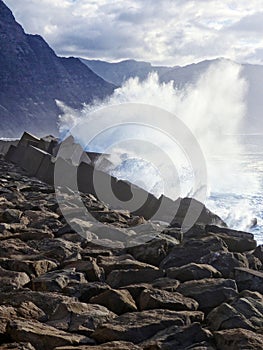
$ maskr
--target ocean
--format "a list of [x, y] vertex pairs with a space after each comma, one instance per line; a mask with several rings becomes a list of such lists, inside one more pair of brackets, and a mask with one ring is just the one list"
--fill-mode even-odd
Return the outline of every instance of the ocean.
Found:
[[[235, 170], [231, 175], [234, 178], [227, 189], [227, 185], [222, 192], [222, 187], [218, 189], [212, 189], [206, 204], [212, 210], [222, 218], [231, 228], [248, 231], [254, 234], [258, 244], [263, 244], [263, 135], [259, 134], [251, 134], [249, 135], [236, 135], [227, 137], [238, 139], [238, 143], [242, 146], [240, 156], [236, 159]], [[251, 222], [255, 217], [257, 220], [257, 226], [251, 227]], [[226, 162], [230, 161], [227, 159], [219, 159], [215, 160], [215, 164], [222, 161]], [[224, 183], [224, 177], [221, 182]]]

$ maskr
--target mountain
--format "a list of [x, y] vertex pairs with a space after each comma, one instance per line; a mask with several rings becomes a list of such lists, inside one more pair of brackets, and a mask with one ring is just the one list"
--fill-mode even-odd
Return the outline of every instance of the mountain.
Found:
[[110, 63], [105, 61], [97, 60], [89, 60], [80, 58], [82, 62], [88, 66], [92, 71], [107, 81], [114, 84], [119, 86], [126, 80], [132, 77], [138, 77], [142, 80], [147, 78], [148, 74], [154, 71], [161, 75], [168, 72], [172, 69], [171, 67], [159, 66], [153, 66], [147, 62], [132, 60], [126, 60], [114, 63]]
[[60, 112], [56, 104], [55, 99], [61, 100], [70, 106], [77, 109], [81, 107], [84, 102], [89, 103], [95, 98], [103, 98], [114, 91], [115, 86], [105, 81], [91, 70], [78, 59], [73, 57], [69, 58], [58, 57], [41, 36], [26, 34], [20, 24], [16, 22], [12, 13], [2, 0], [0, 0], [0, 116], [1, 123], [0, 137], [17, 137], [25, 130], [41, 135], [52, 133], [57, 133], [57, 118]]
[[[119, 85], [129, 78], [138, 76], [140, 80], [144, 79], [152, 72], [157, 72], [159, 76], [160, 82], [168, 82], [173, 80], [176, 87], [180, 89], [186, 85], [193, 83], [208, 69], [210, 65], [218, 61], [220, 59], [200, 61], [201, 62], [184, 66], [166, 67], [153, 66], [149, 63], [132, 60], [128, 60], [115, 63], [111, 63], [103, 61], [89, 60], [81, 59], [87, 66], [104, 79], [117, 85]], [[263, 65], [242, 64], [242, 75], [248, 83], [247, 101], [247, 117], [242, 124], [241, 131], [245, 133], [263, 133], [262, 113], [263, 109]]]

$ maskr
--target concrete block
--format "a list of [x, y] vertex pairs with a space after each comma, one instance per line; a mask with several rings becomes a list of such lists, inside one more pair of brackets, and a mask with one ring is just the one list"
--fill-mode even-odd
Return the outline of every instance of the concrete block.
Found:
[[52, 157], [50, 154], [46, 154], [42, 160], [42, 161], [35, 175], [36, 177], [42, 181], [47, 183], [53, 186], [54, 184], [54, 170], [55, 164], [56, 163], [52, 162]]
[[27, 171], [29, 175], [34, 176], [36, 175], [39, 168], [44, 158], [47, 154], [48, 153], [35, 147], [31, 145], [29, 145], [26, 147], [18, 146], [16, 151], [23, 154], [18, 162], [18, 165], [23, 169]]
[[27, 132], [24, 132], [22, 136], [19, 141], [18, 146], [22, 145], [25, 146], [29, 145], [29, 144], [33, 145], [37, 147], [40, 140], [40, 139], [33, 135]]

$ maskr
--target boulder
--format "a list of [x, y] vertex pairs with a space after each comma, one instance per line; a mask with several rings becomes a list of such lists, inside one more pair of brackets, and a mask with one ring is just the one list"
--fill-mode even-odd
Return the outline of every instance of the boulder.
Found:
[[140, 245], [136, 245], [127, 249], [128, 253], [132, 255], [136, 259], [145, 263], [156, 266], [159, 266], [160, 262], [164, 259], [170, 250], [180, 242], [175, 239], [169, 238], [169, 236], [165, 237], [165, 235], [159, 235], [159, 236], [150, 241], [151, 242], [144, 243]]
[[129, 312], [137, 311], [137, 308], [135, 302], [132, 297], [128, 290], [123, 289], [121, 290], [117, 290], [111, 289], [102, 293], [97, 296], [92, 297], [89, 301], [89, 303], [102, 305], [106, 307], [118, 315], [120, 315], [124, 313]]
[[175, 292], [169, 292], [164, 290], [156, 289], [144, 289], [140, 295], [139, 300], [139, 304], [140, 310], [159, 309], [165, 309], [177, 311], [189, 310], [198, 310], [198, 303], [194, 300], [190, 298], [186, 297], [179, 293]]
[[217, 348], [221, 350], [235, 350], [239, 349], [250, 350], [262, 350], [263, 346], [263, 335], [259, 333], [252, 332], [252, 331], [240, 328], [234, 328], [236, 329], [231, 329], [219, 331], [214, 333], [214, 336]]
[[89, 282], [101, 281], [104, 281], [105, 278], [104, 273], [104, 269], [98, 266], [95, 259], [93, 258], [88, 259], [90, 260], [80, 260], [65, 262], [63, 265], [64, 268], [73, 268], [78, 272], [83, 272], [86, 278]]
[[20, 220], [23, 213], [22, 211], [15, 209], [7, 209], [0, 213], [0, 222], [7, 223], [20, 223]]
[[102, 267], [104, 270], [106, 275], [108, 275], [111, 271], [116, 270], [140, 269], [149, 268], [155, 268], [154, 266], [135, 260], [135, 258], [129, 254], [125, 254], [127, 255], [116, 256], [102, 257], [98, 257], [98, 265]]
[[50, 317], [47, 324], [58, 329], [69, 332], [74, 333], [81, 333], [87, 335], [91, 334], [97, 326], [101, 323], [110, 322], [116, 315], [103, 306], [92, 304], [94, 305], [77, 302], [68, 303], [62, 302], [64, 303], [59, 304], [52, 315]]
[[139, 344], [143, 350], [158, 350], [163, 349], [167, 350], [182, 349], [188, 349], [191, 345], [211, 340], [212, 336], [211, 332], [207, 330], [202, 328], [200, 324], [196, 322], [192, 324], [184, 327], [172, 326], [159, 332], [149, 339]]
[[14, 271], [6, 270], [1, 267], [0, 268], [0, 291], [3, 292], [11, 291], [15, 289], [18, 289], [24, 286], [31, 281], [30, 280], [30, 279], [26, 273], [22, 272], [18, 272]]
[[139, 312], [127, 313], [114, 319], [109, 323], [106, 323], [99, 325], [91, 336], [93, 338], [98, 342], [101, 343], [117, 340], [126, 341], [130, 341], [136, 344], [152, 337], [158, 332], [171, 326], [183, 326], [188, 325], [193, 322], [199, 322], [203, 320], [203, 313], [198, 311], [186, 311], [176, 312], [176, 311], [157, 309], [159, 310], [150, 310]]
[[76, 296], [78, 297], [80, 301], [88, 303], [87, 302], [93, 297], [97, 296], [102, 293], [106, 291], [111, 289], [111, 287], [107, 284], [104, 282], [90, 282], [87, 284], [81, 285], [80, 288], [78, 288], [76, 292], [77, 292]]
[[34, 321], [22, 319], [16, 319], [9, 322], [7, 326], [7, 333], [13, 341], [18, 342], [28, 342], [32, 344], [36, 349], [41, 350], [48, 350], [52, 349], [57, 346], [72, 345], [87, 344], [91, 344], [94, 342], [92, 340], [84, 336], [75, 334], [70, 334], [34, 320]]
[[199, 263], [201, 258], [209, 253], [214, 252], [227, 251], [227, 248], [224, 242], [218, 237], [209, 236], [204, 238], [196, 239], [191, 239], [178, 246], [175, 246], [167, 256], [163, 260], [160, 265], [161, 268], [166, 269], [170, 267], [179, 267], [194, 262]]
[[45, 292], [37, 291], [31, 291], [33, 290], [23, 288], [23, 289], [18, 290], [10, 292], [0, 292], [0, 300], [1, 304], [6, 305], [10, 305], [17, 309], [21, 308], [21, 305], [26, 304], [30, 302], [34, 303], [38, 308], [44, 311], [47, 316], [53, 314], [59, 304], [63, 302], [68, 303], [72, 303], [78, 301], [74, 298], [72, 298], [56, 293]]
[[139, 350], [142, 348], [136, 345], [131, 342], [119, 341], [112, 341], [114, 342], [110, 342], [100, 345], [90, 346], [86, 345], [74, 347], [69, 346], [63, 347], [57, 347], [53, 350]]
[[206, 225], [206, 230], [207, 232], [216, 234], [219, 237], [226, 243], [229, 250], [229, 251], [242, 253], [248, 251], [253, 250], [256, 248], [257, 244], [252, 233], [245, 232], [241, 231], [238, 231], [224, 227], [220, 227], [212, 225]]
[[230, 279], [225, 279], [220, 278], [216, 279], [204, 279], [184, 282], [178, 287], [177, 292], [194, 299], [199, 303], [199, 309], [205, 312], [209, 312], [210, 311], [217, 306], [233, 297], [237, 296], [237, 287], [235, 281]]
[[235, 298], [227, 303], [223, 303], [209, 313], [207, 317], [208, 324], [212, 330], [219, 330], [235, 328], [243, 328], [251, 330], [255, 330], [263, 327], [263, 297], [260, 293], [254, 292], [244, 291]]
[[201, 264], [192, 263], [179, 267], [174, 267], [167, 269], [166, 273], [169, 278], [172, 278], [177, 279], [182, 282], [188, 281], [191, 280], [197, 280], [205, 278], [214, 278], [221, 277], [221, 273], [212, 266], [207, 264]]
[[37, 291], [60, 292], [71, 283], [76, 284], [83, 283], [87, 283], [84, 273], [76, 272], [75, 269], [65, 269], [63, 270], [59, 270], [48, 272], [32, 280], [31, 283], [32, 290]]
[[237, 284], [240, 291], [245, 290], [257, 291], [258, 292], [262, 294], [263, 294], [263, 272], [250, 269], [246, 268], [235, 268], [235, 279]]
[[4, 344], [0, 345], [0, 350], [36, 350], [35, 346], [34, 348], [30, 343], [19, 342], [21, 343], [12, 343]]
[[255, 257], [257, 257], [261, 262], [263, 265], [263, 245], [259, 245], [254, 251], [253, 253]]
[[164, 276], [164, 274], [163, 270], [151, 268], [147, 267], [148, 268], [141, 269], [119, 270], [113, 270], [108, 276], [106, 282], [113, 288], [118, 288], [120, 287], [138, 283], [148, 283], [152, 282], [156, 279]]
[[220, 272], [224, 278], [233, 278], [234, 276], [235, 268], [238, 267], [248, 267], [249, 265], [248, 260], [245, 255], [239, 253], [235, 253], [224, 251], [213, 251], [206, 255], [202, 257], [201, 256], [200, 262], [206, 264], [208, 264], [212, 266]]

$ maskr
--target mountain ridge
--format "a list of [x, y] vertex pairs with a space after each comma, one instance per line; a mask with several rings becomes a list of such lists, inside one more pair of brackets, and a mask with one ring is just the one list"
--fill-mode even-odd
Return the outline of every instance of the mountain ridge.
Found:
[[0, 0], [0, 63], [1, 67], [0, 76], [0, 99], [1, 137], [11, 137], [18, 136], [25, 130], [41, 135], [50, 133], [57, 134], [57, 122], [60, 111], [54, 100], [61, 100], [71, 107], [78, 109], [85, 103], [90, 103], [94, 99], [102, 99], [113, 92], [115, 87], [98, 76], [78, 59], [73, 57], [67, 58], [57, 56], [53, 50], [40, 35], [26, 34], [21, 25], [17, 23], [10, 9]]

